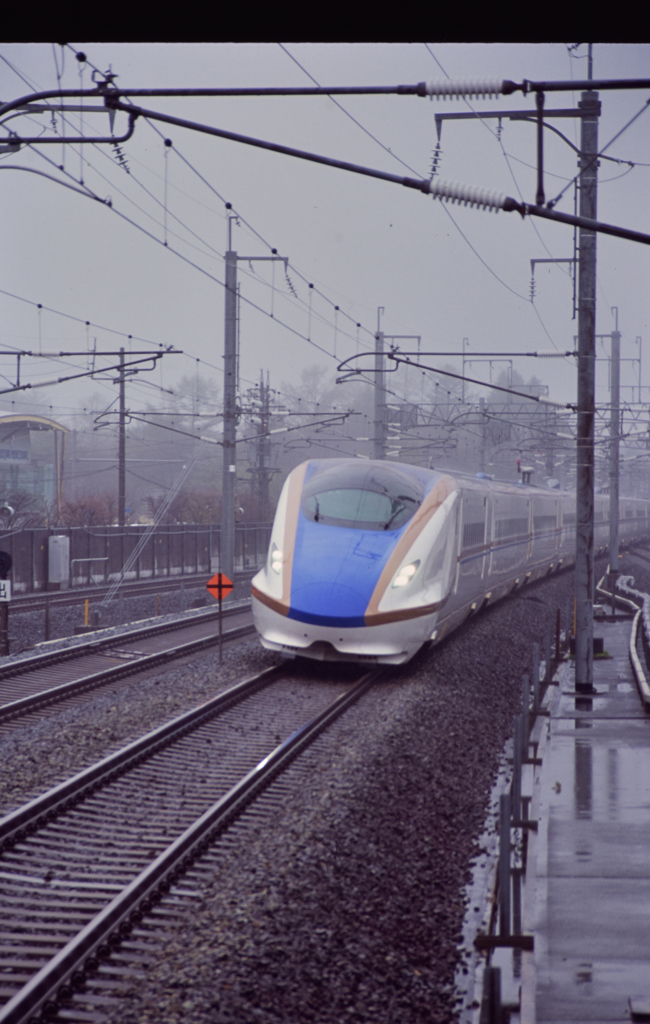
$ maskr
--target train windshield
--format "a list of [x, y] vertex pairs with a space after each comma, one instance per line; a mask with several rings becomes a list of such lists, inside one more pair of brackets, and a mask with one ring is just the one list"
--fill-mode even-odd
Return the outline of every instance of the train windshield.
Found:
[[423, 489], [418, 480], [393, 467], [376, 467], [355, 463], [351, 465], [339, 465], [316, 472], [303, 488], [302, 511], [309, 520], [328, 525], [367, 530], [398, 530], [413, 516], [423, 498]]

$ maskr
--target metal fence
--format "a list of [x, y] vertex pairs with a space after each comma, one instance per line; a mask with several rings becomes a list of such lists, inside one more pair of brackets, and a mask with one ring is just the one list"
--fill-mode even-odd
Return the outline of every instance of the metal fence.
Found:
[[[48, 556], [48, 541], [51, 536], [67, 536], [70, 540], [70, 586], [84, 586], [91, 583], [106, 584], [118, 578], [122, 568], [146, 530], [147, 526], [104, 527], [41, 528], [16, 531], [0, 530], [0, 549], [11, 554], [13, 565], [11, 574], [14, 593], [30, 593], [47, 590], [49, 577]], [[220, 528], [218, 524], [200, 525], [159, 525], [149, 537], [127, 578], [135, 580], [208, 573], [219, 571]], [[253, 570], [261, 566], [266, 558], [272, 524], [236, 523], [235, 546], [235, 571]]]

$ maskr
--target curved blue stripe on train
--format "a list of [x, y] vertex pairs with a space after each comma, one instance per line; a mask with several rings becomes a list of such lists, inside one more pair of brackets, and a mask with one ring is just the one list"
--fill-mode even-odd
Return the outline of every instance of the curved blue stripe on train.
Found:
[[294, 553], [289, 617], [314, 624], [329, 625], [363, 626], [366, 609], [380, 575], [393, 549], [396, 535], [401, 531], [367, 532], [310, 522], [301, 510], [298, 521]]
[[[320, 519], [310, 519], [302, 506], [299, 512], [293, 557], [289, 618], [313, 624], [347, 627], [364, 626], [366, 609], [381, 574], [394, 548], [396, 540], [406, 527], [406, 522], [397, 529], [387, 529], [379, 524], [372, 529], [347, 528], [341, 525], [328, 525]], [[323, 463], [311, 462], [304, 479], [305, 493], [309, 493], [309, 482], [316, 476], [323, 477]], [[356, 476], [371, 469], [357, 463], [354, 467]]]

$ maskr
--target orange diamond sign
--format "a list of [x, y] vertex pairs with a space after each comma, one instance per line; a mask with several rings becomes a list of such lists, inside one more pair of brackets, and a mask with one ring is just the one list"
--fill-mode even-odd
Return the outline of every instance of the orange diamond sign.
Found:
[[217, 573], [209, 580], [206, 586], [209, 591], [216, 599], [220, 600], [227, 596], [233, 590], [234, 584], [224, 573]]

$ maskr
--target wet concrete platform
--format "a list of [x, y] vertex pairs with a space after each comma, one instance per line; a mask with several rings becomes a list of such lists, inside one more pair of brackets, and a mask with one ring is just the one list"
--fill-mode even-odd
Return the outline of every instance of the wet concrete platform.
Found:
[[531, 836], [523, 909], [523, 931], [534, 934], [534, 951], [520, 954], [521, 1003], [519, 1019], [526, 1024], [568, 1024], [576, 1021], [615, 1022], [650, 1019], [650, 718], [642, 707], [629, 659], [630, 620], [595, 624], [595, 635], [604, 637], [604, 648], [612, 658], [594, 661], [594, 696], [576, 695], [573, 664], [566, 662], [550, 694], [548, 718], [540, 720], [538, 755], [542, 761], [534, 779], [531, 817], [538, 819], [538, 832]]

